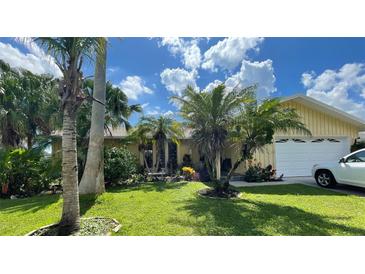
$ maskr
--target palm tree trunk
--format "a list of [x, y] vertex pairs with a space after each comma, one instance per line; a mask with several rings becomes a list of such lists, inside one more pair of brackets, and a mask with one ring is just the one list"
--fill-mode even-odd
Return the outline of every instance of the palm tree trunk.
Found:
[[220, 180], [221, 176], [221, 154], [219, 150], [216, 151], [215, 159], [215, 163], [216, 175], [216, 179], [219, 180]]
[[161, 141], [159, 138], [156, 143], [156, 148], [157, 152], [156, 154], [157, 160], [156, 158], [155, 172], [158, 172], [160, 164], [161, 152]]
[[79, 187], [80, 194], [99, 194], [105, 192], [104, 175], [104, 134], [105, 112], [106, 74], [106, 43], [104, 43], [104, 51], [98, 55], [97, 61], [95, 66], [94, 87], [93, 96], [97, 101], [93, 100], [89, 143], [85, 168]]
[[76, 134], [76, 113], [71, 102], [67, 102], [64, 108], [63, 126], [62, 145], [62, 167], [63, 189], [63, 208], [61, 220], [59, 224], [59, 235], [68, 235], [79, 229], [80, 223], [79, 193], [78, 190], [78, 176], [77, 157]]
[[227, 190], [229, 187], [229, 182], [233, 174], [238, 167], [245, 159], [244, 157], [240, 157], [234, 164], [233, 166], [228, 173], [226, 178], [225, 179], [223, 186], [224, 190]]
[[33, 140], [33, 136], [31, 134], [27, 134], [27, 148], [30, 149], [32, 148]]

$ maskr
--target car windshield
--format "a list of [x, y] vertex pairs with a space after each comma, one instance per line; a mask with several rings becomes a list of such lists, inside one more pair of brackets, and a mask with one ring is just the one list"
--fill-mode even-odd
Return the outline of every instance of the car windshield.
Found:
[[365, 162], [365, 151], [361, 151], [352, 155], [347, 158], [347, 162]]

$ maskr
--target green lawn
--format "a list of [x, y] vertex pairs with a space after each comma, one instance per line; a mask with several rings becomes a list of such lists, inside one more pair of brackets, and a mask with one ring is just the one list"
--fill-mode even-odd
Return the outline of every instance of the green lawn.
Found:
[[[195, 194], [197, 190], [206, 187], [201, 183], [159, 183], [154, 185], [150, 184], [128, 189], [112, 189], [99, 197], [85, 196], [81, 197], [81, 215], [86, 216], [99, 216], [112, 217], [118, 220], [123, 226], [118, 235], [365, 235], [365, 199], [355, 196], [350, 196], [327, 190], [301, 185], [266, 186], [241, 188], [242, 196], [237, 200], [218, 200], [200, 197]], [[62, 201], [59, 196], [40, 196], [32, 198], [15, 200], [0, 200], [0, 235], [22, 235], [41, 226], [56, 222], [60, 215]]]

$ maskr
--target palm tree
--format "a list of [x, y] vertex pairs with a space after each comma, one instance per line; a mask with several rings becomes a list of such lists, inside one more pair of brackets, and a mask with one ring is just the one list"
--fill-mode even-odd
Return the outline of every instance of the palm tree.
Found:
[[21, 96], [20, 79], [20, 75], [18, 71], [14, 70], [7, 64], [0, 59], [0, 109], [1, 141], [4, 146], [9, 147], [17, 147], [25, 136], [24, 133], [26, 127], [24, 123], [24, 115], [21, 111], [19, 103]]
[[82, 87], [83, 77], [82, 70], [83, 58], [86, 57], [90, 59], [94, 58], [95, 53], [103, 52], [103, 43], [101, 38], [60, 37], [53, 38], [41, 37], [34, 40], [46, 49], [48, 53], [52, 55], [63, 76], [59, 81], [59, 94], [61, 98], [61, 106], [63, 113], [62, 157], [63, 202], [63, 207], [61, 220], [59, 224], [59, 235], [69, 235], [74, 231], [79, 229], [80, 223], [79, 195], [78, 186], [77, 147], [76, 144], [76, 112], [85, 97]]
[[56, 82], [50, 75], [36, 75], [26, 70], [20, 69], [13, 69], [8, 65], [0, 60], [0, 71], [2, 72], [0, 78], [0, 87], [3, 92], [0, 93], [0, 112], [2, 143], [6, 146], [15, 147], [19, 146], [24, 139], [27, 139], [27, 147], [31, 148], [37, 135], [42, 134], [49, 135], [52, 129], [56, 128], [58, 119], [57, 110], [59, 106], [59, 100], [56, 87]]
[[241, 163], [251, 158], [255, 151], [262, 149], [266, 145], [272, 143], [275, 132], [287, 132], [290, 130], [294, 130], [311, 136], [311, 133], [301, 121], [300, 117], [297, 113], [295, 109], [282, 106], [279, 98], [269, 99], [258, 102], [254, 93], [251, 93], [248, 100], [242, 105], [230, 128], [231, 129], [230, 136], [231, 141], [238, 147], [238, 151], [240, 151], [240, 156], [234, 164], [226, 177], [224, 187], [228, 188], [230, 179], [233, 173]]
[[105, 113], [106, 73], [106, 41], [103, 42], [103, 51], [98, 54], [95, 66], [93, 97], [98, 101], [93, 101], [92, 110], [89, 142], [86, 164], [79, 187], [80, 194], [99, 194], [105, 192], [104, 177], [104, 135]]
[[[107, 81], [106, 84], [105, 119], [104, 130], [110, 134], [112, 134], [112, 129], [118, 128], [123, 125], [128, 131], [132, 127], [129, 121], [130, 116], [134, 113], [138, 113], [142, 111], [141, 104], [136, 104], [128, 105], [128, 98], [124, 92], [118, 87], [113, 85], [111, 82]], [[77, 116], [78, 124], [78, 135], [82, 138], [89, 136], [89, 132], [91, 120], [91, 115], [92, 110], [91, 105], [87, 100], [81, 106]], [[87, 79], [84, 83], [85, 89], [90, 90], [90, 94], [94, 93], [93, 92], [94, 84], [94, 80]]]
[[128, 120], [134, 112], [138, 113], [142, 111], [142, 108], [140, 104], [136, 104], [128, 105], [128, 98], [124, 92], [118, 87], [113, 85], [111, 82], [107, 82], [106, 87], [106, 128], [110, 133], [110, 127], [115, 128], [120, 127], [120, 125], [124, 125], [127, 130], [131, 129], [131, 125]]
[[233, 122], [233, 118], [237, 111], [239, 106], [247, 99], [247, 95], [252, 91], [253, 87], [246, 88], [241, 90], [235, 89], [231, 92], [227, 92], [224, 85], [219, 85], [210, 92], [198, 92], [189, 86], [181, 96], [175, 96], [171, 98], [181, 104], [180, 112], [183, 118], [187, 121], [187, 125], [192, 129], [192, 137], [195, 142], [204, 156], [205, 164], [208, 170], [211, 179], [215, 180], [217, 191], [220, 187], [218, 181], [220, 178], [220, 154], [225, 145], [229, 134], [228, 130]]
[[[111, 135], [113, 129], [123, 126], [128, 130], [131, 126], [128, 120], [134, 112], [141, 112], [141, 106], [138, 104], [128, 105], [128, 98], [120, 88], [115, 86], [108, 81], [106, 84], [105, 121], [104, 126], [104, 132]], [[80, 107], [77, 116], [77, 134], [78, 156], [79, 169], [81, 176], [85, 165], [87, 155], [88, 139], [90, 136], [90, 132], [92, 108], [90, 101], [84, 101]], [[92, 95], [94, 86], [94, 81], [88, 78], [84, 83], [84, 89], [89, 90], [89, 94]], [[129, 143], [127, 139], [125, 143]]]
[[49, 136], [52, 130], [58, 126], [58, 117], [57, 113], [59, 106], [59, 99], [57, 93], [56, 82], [51, 76], [45, 75], [36, 75], [28, 71], [22, 71], [21, 80], [22, 93], [23, 95], [20, 104], [22, 111], [26, 118], [25, 120], [27, 144], [28, 149], [32, 148], [34, 139], [37, 135], [37, 132], [44, 135]]
[[[160, 167], [161, 154], [168, 139], [177, 144], [179, 139], [179, 138], [183, 137], [183, 133], [182, 128], [180, 123], [176, 121], [172, 118], [167, 116], [162, 115], [157, 118], [152, 116], [143, 116], [140, 120], [135, 131], [132, 135], [139, 136], [140, 140], [145, 143], [146, 140], [151, 139], [156, 143], [157, 155], [157, 160], [153, 168], [156, 171], [158, 171]], [[167, 159], [164, 160], [167, 162]]]

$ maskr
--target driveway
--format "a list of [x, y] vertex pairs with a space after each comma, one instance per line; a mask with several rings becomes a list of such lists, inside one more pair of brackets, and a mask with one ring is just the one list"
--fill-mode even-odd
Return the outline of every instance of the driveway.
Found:
[[[317, 185], [314, 178], [310, 177], [288, 177], [283, 179], [285, 180], [281, 182], [270, 182], [254, 183], [250, 183], [243, 181], [231, 181], [230, 184], [237, 187], [247, 187], [256, 186], [275, 185], [279, 185], [298, 184], [298, 183], [314, 187], [322, 188], [321, 187]], [[351, 195], [355, 195], [363, 197], [365, 197], [365, 188], [356, 187], [347, 185], [337, 184], [335, 188], [331, 188], [330, 190], [337, 192], [346, 194]]]

